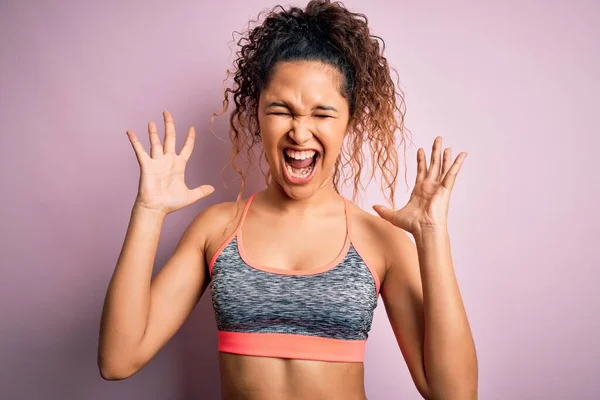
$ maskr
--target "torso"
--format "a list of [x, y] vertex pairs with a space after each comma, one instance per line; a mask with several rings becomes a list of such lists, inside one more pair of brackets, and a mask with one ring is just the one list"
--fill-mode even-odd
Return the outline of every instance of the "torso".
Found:
[[[219, 352], [222, 398], [227, 399], [267, 400], [272, 399], [326, 399], [365, 400], [364, 381], [364, 366], [362, 362], [333, 362], [250, 356]], [[247, 259], [254, 265], [302, 272], [319, 269], [336, 259], [343, 248], [346, 236], [346, 223], [342, 198], [338, 206], [332, 205], [331, 211], [317, 217], [288, 216], [284, 218], [262, 205], [260, 192], [253, 201], [242, 226], [243, 244]], [[362, 258], [374, 270], [380, 282], [384, 281], [386, 268], [383, 250], [377, 237], [383, 220], [362, 210], [348, 200], [347, 209], [352, 243], [359, 251]], [[223, 244], [236, 229], [242, 214], [241, 208], [246, 204], [247, 198], [236, 206], [235, 202], [230, 203], [228, 212], [231, 216], [238, 215], [228, 225], [215, 230], [206, 243], [206, 260], [207, 266]]]

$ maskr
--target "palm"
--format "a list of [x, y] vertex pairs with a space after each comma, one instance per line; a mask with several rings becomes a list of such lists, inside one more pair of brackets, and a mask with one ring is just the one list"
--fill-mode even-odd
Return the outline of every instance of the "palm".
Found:
[[430, 168], [427, 167], [424, 151], [420, 148], [417, 153], [417, 175], [415, 185], [408, 203], [402, 208], [398, 210], [390, 210], [380, 206], [375, 206], [375, 210], [384, 218], [399, 227], [409, 232], [414, 233], [426, 229], [446, 228], [450, 194], [458, 173], [467, 153], [463, 152], [458, 155], [455, 161], [451, 164], [451, 148], [445, 149], [442, 163], [441, 154], [442, 137], [437, 137], [434, 142]]
[[141, 171], [136, 205], [146, 208], [159, 211], [167, 214], [190, 204], [211, 193], [215, 189], [209, 185], [204, 185], [192, 190], [187, 187], [184, 177], [186, 164], [192, 152], [195, 133], [193, 127], [189, 130], [185, 143], [179, 155], [175, 153], [175, 132], [172, 118], [169, 112], [164, 112], [165, 126], [165, 136], [164, 145], [161, 145], [154, 122], [150, 122], [148, 126], [151, 146], [151, 156], [147, 154], [133, 132], [128, 133], [140, 165]]
[[444, 206], [444, 198], [450, 192], [437, 182], [423, 181], [416, 184], [414, 188], [408, 203], [401, 209], [396, 212], [396, 224], [401, 228], [410, 232], [415, 230], [420, 227], [434, 227], [439, 220], [446, 215], [447, 211]]
[[179, 156], [170, 154], [154, 160], [144, 168], [140, 177], [139, 190], [139, 199], [143, 199], [147, 207], [151, 208], [157, 205], [163, 205], [165, 210], [175, 210], [186, 205], [189, 199], [190, 190], [186, 185], [184, 179], [185, 163]]

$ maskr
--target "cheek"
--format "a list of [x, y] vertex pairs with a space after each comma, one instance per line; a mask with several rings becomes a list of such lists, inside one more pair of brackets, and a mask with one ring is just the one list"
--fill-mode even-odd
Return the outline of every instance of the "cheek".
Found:
[[279, 145], [282, 139], [287, 133], [284, 126], [280, 123], [264, 123], [264, 120], [260, 127], [260, 133], [262, 145], [267, 160], [271, 165], [279, 160]]
[[345, 125], [341, 124], [337, 126], [333, 126], [322, 134], [319, 138], [325, 150], [326, 154], [326, 162], [334, 162], [338, 156], [341, 150], [346, 134]]
[[276, 119], [271, 118], [263, 120], [260, 124], [260, 128], [261, 136], [263, 143], [271, 145], [272, 144], [276, 145], [280, 141], [282, 137], [286, 135], [288, 128], [286, 123]]

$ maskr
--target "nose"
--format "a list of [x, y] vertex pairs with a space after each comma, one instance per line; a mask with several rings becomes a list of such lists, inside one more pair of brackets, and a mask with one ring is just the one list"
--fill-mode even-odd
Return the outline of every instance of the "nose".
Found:
[[312, 130], [305, 118], [296, 118], [293, 123], [288, 135], [295, 143], [299, 144], [303, 144], [309, 141], [313, 136]]

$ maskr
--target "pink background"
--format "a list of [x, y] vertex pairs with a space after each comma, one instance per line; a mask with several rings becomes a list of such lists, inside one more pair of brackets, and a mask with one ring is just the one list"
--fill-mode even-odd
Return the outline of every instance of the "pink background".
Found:
[[[102, 301], [120, 249], [137, 187], [139, 168], [124, 131], [132, 129], [147, 143], [146, 122], [160, 122], [163, 108], [173, 112], [178, 130], [178, 149], [188, 126], [195, 125], [199, 136], [186, 178], [190, 187], [209, 182], [217, 187], [216, 194], [166, 218], [155, 268], [166, 262], [190, 218], [208, 204], [235, 198], [236, 181], [227, 190], [220, 182], [220, 171], [228, 158], [228, 145], [218, 141], [206, 130], [211, 112], [220, 110], [223, 77], [233, 58], [231, 35], [261, 10], [276, 4], [262, 1], [67, 1], [0, 1], [1, 238], [0, 318], [0, 399], [215, 399], [219, 397], [215, 323], [208, 291], [181, 330], [147, 367], [130, 379], [119, 382], [102, 381], [95, 362]], [[442, 134], [446, 146], [469, 153], [453, 192], [449, 223], [455, 267], [477, 345], [480, 367], [480, 399], [600, 399], [599, 234], [600, 180], [597, 176], [600, 50], [600, 3], [593, 1], [465, 1], [437, 2], [352, 0], [347, 6], [368, 15], [373, 32], [385, 38], [387, 57], [399, 71], [408, 106], [407, 119], [416, 146], [408, 150], [409, 183], [412, 187], [416, 147], [425, 147], [429, 156], [432, 139]], [[366, 389], [370, 399], [418, 399], [380, 300], [367, 348]], [[374, 184], [362, 199], [365, 210], [384, 199]], [[397, 201], [403, 205], [409, 193], [401, 180]], [[226, 117], [215, 126], [220, 136], [226, 136]], [[256, 177], [246, 193], [259, 189], [263, 178]]]

